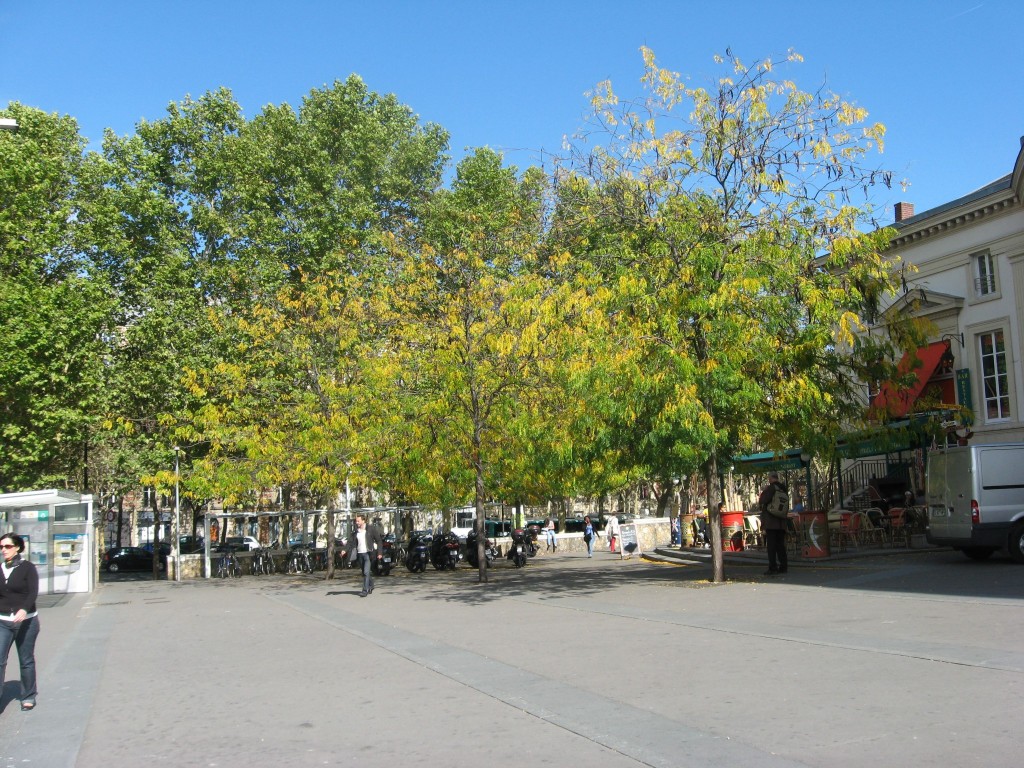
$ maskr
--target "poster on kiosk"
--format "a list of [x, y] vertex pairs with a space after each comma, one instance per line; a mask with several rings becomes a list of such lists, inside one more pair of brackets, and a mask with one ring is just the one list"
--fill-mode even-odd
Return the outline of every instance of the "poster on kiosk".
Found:
[[40, 594], [55, 594], [91, 591], [95, 582], [95, 540], [92, 517], [92, 497], [65, 490], [46, 490], [16, 493], [0, 494], [0, 520], [5, 531], [11, 531], [23, 537], [26, 544], [25, 555], [37, 568], [40, 580]]

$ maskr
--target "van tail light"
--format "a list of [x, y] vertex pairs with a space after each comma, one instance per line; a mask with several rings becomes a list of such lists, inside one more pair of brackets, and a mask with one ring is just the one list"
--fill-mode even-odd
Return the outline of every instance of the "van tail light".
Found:
[[971, 516], [972, 524], [980, 524], [981, 520], [980, 517], [980, 508], [978, 504], [977, 500], [972, 499], [971, 504]]

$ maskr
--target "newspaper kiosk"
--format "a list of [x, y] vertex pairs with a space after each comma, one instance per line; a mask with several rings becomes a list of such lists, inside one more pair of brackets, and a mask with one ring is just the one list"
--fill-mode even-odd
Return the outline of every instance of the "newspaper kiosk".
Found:
[[95, 583], [97, 559], [93, 515], [92, 496], [65, 490], [40, 490], [15, 493], [0, 494], [0, 530], [17, 534], [25, 539], [26, 547], [24, 555], [37, 567], [40, 581], [39, 594], [57, 594], [92, 591]]

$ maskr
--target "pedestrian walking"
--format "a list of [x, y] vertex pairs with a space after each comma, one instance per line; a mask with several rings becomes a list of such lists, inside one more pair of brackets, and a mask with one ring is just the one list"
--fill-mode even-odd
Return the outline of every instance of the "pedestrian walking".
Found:
[[375, 525], [368, 525], [365, 516], [358, 513], [355, 518], [356, 526], [348, 539], [349, 557], [350, 563], [354, 556], [362, 570], [363, 578], [363, 588], [359, 596], [365, 597], [372, 593], [374, 588], [374, 582], [372, 576], [372, 560], [381, 558], [383, 554], [383, 541], [379, 528]]
[[[769, 481], [759, 496], [758, 503], [762, 528], [765, 533], [765, 538], [769, 567], [765, 574], [770, 576], [787, 573], [788, 567], [788, 556], [785, 543], [788, 521], [788, 488], [779, 478], [779, 473], [772, 471], [768, 476]], [[778, 510], [782, 510], [781, 516]]]
[[21, 686], [21, 711], [30, 711], [35, 708], [37, 693], [34, 649], [39, 630], [36, 602], [38, 594], [38, 574], [35, 565], [22, 557], [25, 547], [24, 539], [15, 533], [6, 533], [0, 539], [0, 551], [2, 558], [0, 565], [0, 690], [3, 689], [7, 661], [12, 643], [16, 645], [20, 664]]
[[596, 533], [589, 517], [584, 517], [584, 525], [583, 538], [587, 548], [587, 556], [592, 558], [593, 552], [594, 540]]
[[556, 530], [556, 526], [553, 517], [549, 517], [546, 522], [545, 529], [544, 529], [546, 540], [546, 551], [549, 550], [553, 552], [557, 551]]
[[617, 516], [613, 514], [608, 519], [606, 526], [606, 534], [609, 540], [610, 553], [615, 553], [618, 542], [620, 527]]

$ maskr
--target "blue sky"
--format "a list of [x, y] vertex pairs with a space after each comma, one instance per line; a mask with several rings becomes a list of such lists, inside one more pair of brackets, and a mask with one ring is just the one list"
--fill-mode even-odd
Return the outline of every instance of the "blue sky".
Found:
[[1024, 133], [1024, 100], [1019, 35], [1024, 26], [1024, 4], [1017, 0], [862, 2], [657, 2], [535, 2], [339, 0], [0, 0], [0, 107], [12, 101], [76, 117], [83, 134], [98, 145], [105, 127], [127, 135], [141, 118], [159, 119], [169, 103], [226, 85], [251, 118], [267, 103], [299, 105], [305, 93], [357, 72], [376, 91], [394, 94], [425, 120], [439, 123], [449, 131], [455, 158], [467, 147], [487, 145], [505, 151], [508, 160], [522, 167], [538, 161], [540, 150], [559, 151], [563, 135], [576, 131], [587, 108], [586, 90], [608, 77], [622, 93], [639, 93], [642, 44], [653, 48], [661, 64], [703, 85], [717, 72], [711, 58], [728, 46], [744, 60], [779, 59], [792, 47], [806, 58], [790, 75], [804, 91], [823, 85], [862, 105], [889, 128], [885, 153], [878, 161], [912, 184], [877, 201], [890, 208], [898, 199], [913, 202], [918, 212], [954, 199], [1010, 172]]

